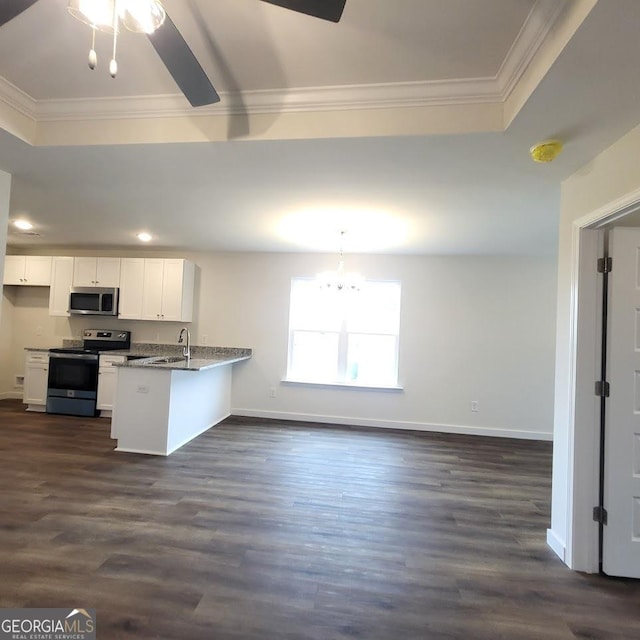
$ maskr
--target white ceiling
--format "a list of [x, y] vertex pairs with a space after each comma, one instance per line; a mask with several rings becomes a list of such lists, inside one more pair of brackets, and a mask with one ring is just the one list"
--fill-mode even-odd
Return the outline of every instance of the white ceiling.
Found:
[[[114, 80], [107, 74], [109, 44], [104, 36], [98, 46], [99, 68], [92, 73], [85, 64], [91, 33], [65, 13], [66, 0], [42, 0], [0, 30], [0, 169], [13, 174], [10, 219], [29, 217], [40, 236], [21, 235], [10, 229], [9, 242], [14, 248], [62, 245], [108, 247], [135, 245], [135, 232], [144, 229], [154, 234], [154, 246], [187, 250], [336, 251], [340, 229], [348, 230], [345, 248], [350, 251], [408, 253], [553, 254], [556, 248], [560, 182], [640, 121], [640, 41], [636, 33], [640, 18], [640, 1], [629, 0], [348, 0], [342, 21], [334, 25], [254, 0], [166, 0], [164, 5], [223, 98], [221, 104], [197, 110], [188, 106], [144, 36], [125, 33], [118, 44], [119, 76]], [[530, 144], [553, 135], [565, 139], [565, 152], [551, 165], [536, 165], [527, 157]]]

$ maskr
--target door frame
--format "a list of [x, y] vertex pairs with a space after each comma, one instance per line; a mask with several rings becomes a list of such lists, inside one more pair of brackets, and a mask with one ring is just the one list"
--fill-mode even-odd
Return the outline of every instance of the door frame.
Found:
[[598, 504], [600, 415], [599, 399], [594, 392], [595, 381], [600, 377], [602, 310], [602, 280], [596, 269], [596, 260], [604, 254], [604, 233], [600, 227], [615, 222], [640, 209], [640, 188], [573, 221], [572, 228], [571, 268], [569, 397], [567, 511], [567, 535], [564, 561], [572, 569], [594, 573], [598, 572], [598, 525], [593, 519], [593, 507]]

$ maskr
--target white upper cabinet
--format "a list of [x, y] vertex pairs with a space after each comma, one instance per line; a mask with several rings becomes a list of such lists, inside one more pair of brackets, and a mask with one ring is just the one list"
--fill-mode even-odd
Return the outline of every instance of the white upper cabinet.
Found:
[[120, 281], [121, 259], [108, 257], [76, 257], [74, 261], [73, 282], [73, 286], [82, 287], [119, 287]]
[[182, 259], [145, 259], [144, 280], [142, 302], [142, 319], [149, 320], [192, 322], [195, 274], [195, 264]]
[[69, 295], [73, 280], [74, 264], [74, 257], [54, 257], [52, 262], [51, 275], [51, 285], [49, 299], [49, 315], [56, 316], [69, 316]]
[[51, 282], [51, 274], [52, 256], [20, 256], [10, 255], [5, 257], [3, 284], [8, 285], [49, 286]]
[[183, 322], [191, 322], [193, 313], [195, 274], [195, 264], [182, 259], [134, 258], [6, 256], [3, 284], [50, 286], [49, 305], [49, 316], [69, 316], [69, 295], [72, 287], [119, 287], [119, 317], [123, 319], [136, 319]]
[[141, 258], [121, 258], [121, 283], [119, 295], [119, 317], [122, 319], [142, 319], [142, 306], [145, 263], [145, 259]]
[[188, 322], [192, 321], [195, 274], [195, 264], [182, 259], [143, 258], [122, 258], [122, 283], [120, 291], [119, 317], [123, 319], [134, 319]]

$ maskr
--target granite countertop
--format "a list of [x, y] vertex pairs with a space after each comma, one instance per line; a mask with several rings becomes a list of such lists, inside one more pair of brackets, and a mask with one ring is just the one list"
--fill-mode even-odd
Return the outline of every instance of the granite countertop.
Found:
[[208, 358], [191, 358], [187, 360], [183, 357], [175, 356], [168, 356], [168, 361], [164, 360], [165, 356], [160, 356], [156, 355], [151, 357], [131, 360], [121, 364], [116, 364], [113, 366], [124, 368], [134, 368], [172, 370], [199, 371], [225, 365], [250, 359], [252, 355], [223, 356]]
[[[252, 358], [252, 350], [247, 348], [204, 346], [195, 345], [190, 348], [192, 356], [187, 363], [182, 354], [182, 345], [178, 345], [155, 343], [132, 343], [130, 349], [100, 351], [100, 353], [115, 355], [134, 356], [138, 358], [114, 366], [130, 368], [154, 368], [168, 370], [177, 370], [198, 371], [218, 366], [222, 366]], [[71, 348], [81, 348], [83, 344], [81, 340], [64, 339], [62, 347]], [[44, 352], [49, 351], [49, 347], [25, 347], [25, 351]], [[162, 358], [178, 359], [172, 362], [158, 361]]]

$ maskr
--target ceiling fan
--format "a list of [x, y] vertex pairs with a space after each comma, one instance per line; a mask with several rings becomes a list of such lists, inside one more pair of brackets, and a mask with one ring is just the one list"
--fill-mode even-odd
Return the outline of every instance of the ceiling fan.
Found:
[[[185, 96], [194, 107], [212, 104], [221, 100], [218, 94], [188, 45], [169, 16], [163, 10], [164, 20], [155, 31], [146, 34], [167, 69]], [[347, 0], [262, 0], [262, 1], [294, 11], [334, 22], [339, 22]], [[0, 4], [0, 27], [36, 3], [39, 0], [3, 0]], [[110, 72], [115, 78], [115, 71]], [[112, 65], [116, 63], [114, 58]]]

